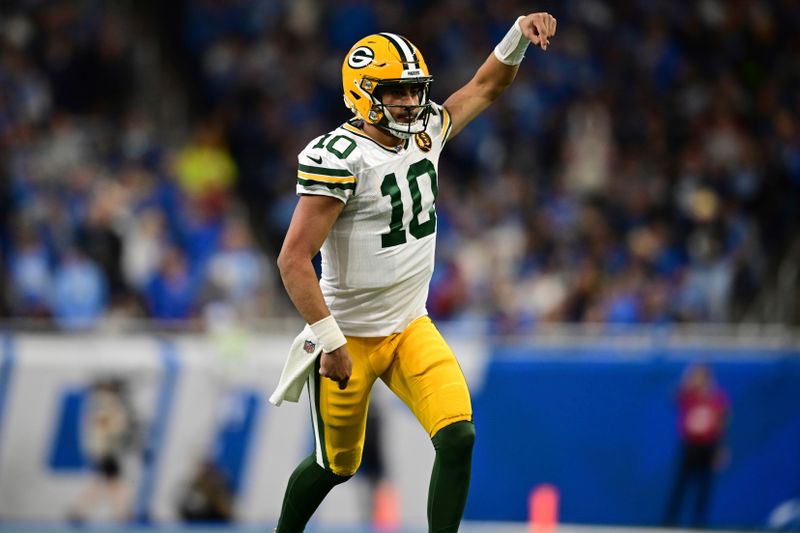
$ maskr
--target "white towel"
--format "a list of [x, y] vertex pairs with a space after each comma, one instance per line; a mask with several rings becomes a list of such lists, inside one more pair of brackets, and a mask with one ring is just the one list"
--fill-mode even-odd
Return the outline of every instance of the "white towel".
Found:
[[302, 332], [295, 338], [291, 346], [284, 365], [278, 385], [269, 399], [270, 403], [280, 407], [283, 400], [294, 402], [298, 401], [310, 372], [313, 370], [315, 361], [323, 349], [308, 324]]

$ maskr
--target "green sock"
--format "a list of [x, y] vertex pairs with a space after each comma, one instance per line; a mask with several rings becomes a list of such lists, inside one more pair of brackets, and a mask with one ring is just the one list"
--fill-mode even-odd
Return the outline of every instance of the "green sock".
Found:
[[472, 422], [462, 421], [447, 426], [439, 431], [432, 440], [436, 453], [429, 489], [428, 502], [428, 515], [429, 533], [457, 533], [465, 505], [470, 482], [472, 450], [475, 438], [475, 429]]
[[312, 515], [328, 493], [333, 487], [348, 480], [350, 476], [339, 476], [321, 467], [316, 462], [313, 454], [301, 462], [290, 476], [283, 502], [281, 513], [276, 531], [278, 533], [301, 533]]

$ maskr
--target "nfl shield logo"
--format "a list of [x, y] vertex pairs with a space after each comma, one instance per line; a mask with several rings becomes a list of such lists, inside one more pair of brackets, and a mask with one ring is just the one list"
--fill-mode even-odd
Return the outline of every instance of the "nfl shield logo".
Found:
[[309, 340], [305, 340], [303, 348], [305, 352], [309, 353], [309, 354], [314, 352], [315, 348], [315, 343]]

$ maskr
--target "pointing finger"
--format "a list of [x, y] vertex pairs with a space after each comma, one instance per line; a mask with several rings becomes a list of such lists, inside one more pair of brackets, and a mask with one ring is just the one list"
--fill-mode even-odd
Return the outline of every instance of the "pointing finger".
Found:
[[548, 34], [549, 36], [545, 21], [539, 19], [534, 22], [535, 27], [537, 33], [539, 37], [539, 46], [545, 51], [549, 43]]

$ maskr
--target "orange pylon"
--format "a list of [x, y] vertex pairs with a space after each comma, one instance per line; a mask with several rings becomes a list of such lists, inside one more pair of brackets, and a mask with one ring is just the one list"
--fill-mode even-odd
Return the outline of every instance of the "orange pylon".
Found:
[[529, 529], [530, 533], [555, 533], [558, 522], [559, 492], [555, 486], [548, 484], [543, 484], [538, 486], [530, 493], [529, 500]]

